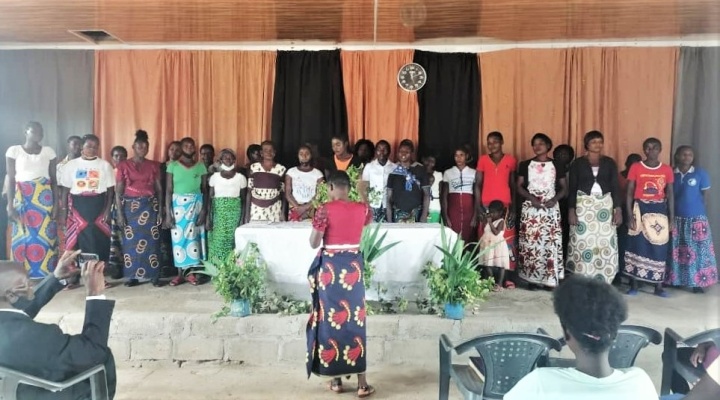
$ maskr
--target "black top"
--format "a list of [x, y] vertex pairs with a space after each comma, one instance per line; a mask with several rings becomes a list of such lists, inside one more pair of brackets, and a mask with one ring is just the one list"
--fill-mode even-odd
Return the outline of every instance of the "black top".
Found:
[[[523, 161], [519, 164], [518, 171], [518, 176], [522, 176], [524, 178], [524, 182], [523, 187], [527, 189], [528, 183], [528, 170], [531, 161], [541, 162], [534, 159], [527, 160]], [[548, 158], [549, 159], [545, 162], [552, 163], [555, 169], [556, 173], [556, 184], [561, 179], [565, 179], [566, 175], [565, 167], [552, 159]]]
[[423, 188], [429, 187], [429, 178], [423, 166], [410, 166], [409, 173], [415, 176], [417, 181], [412, 183], [412, 190], [408, 191], [405, 186], [406, 180], [406, 176], [394, 173], [392, 173], [388, 176], [387, 187], [392, 190], [392, 196], [391, 198], [393, 207], [404, 211], [410, 211], [423, 205], [424, 195]]
[[592, 187], [596, 181], [600, 185], [603, 195], [610, 193], [612, 197], [614, 208], [621, 206], [622, 202], [620, 195], [618, 175], [618, 169], [614, 160], [610, 157], [602, 156], [600, 159], [597, 177], [593, 175], [592, 167], [586, 157], [581, 157], [575, 160], [570, 167], [568, 207], [575, 208], [577, 199], [577, 192], [580, 191], [587, 194], [591, 193]]

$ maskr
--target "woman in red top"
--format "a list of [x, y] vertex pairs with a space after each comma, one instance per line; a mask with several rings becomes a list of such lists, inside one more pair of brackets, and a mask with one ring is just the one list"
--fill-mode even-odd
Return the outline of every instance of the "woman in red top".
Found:
[[[506, 213], [504, 222], [505, 228], [504, 236], [508, 244], [510, 256], [510, 270], [514, 270], [516, 266], [517, 250], [515, 242], [516, 232], [514, 201], [515, 196], [517, 161], [512, 155], [504, 154], [502, 148], [504, 141], [501, 132], [494, 131], [487, 135], [487, 146], [488, 154], [481, 156], [477, 164], [477, 178], [476, 182], [480, 195], [476, 197], [478, 237], [482, 237], [484, 230], [485, 215], [484, 211], [494, 199], [501, 201], [505, 207]], [[508, 288], [514, 288], [514, 284], [509, 280], [503, 285]], [[502, 281], [497, 283], [502, 285]]]
[[649, 138], [642, 144], [646, 159], [631, 166], [627, 178], [628, 182], [626, 199], [628, 228], [628, 237], [623, 274], [629, 276], [631, 287], [627, 295], [636, 295], [638, 291], [637, 280], [646, 281], [656, 285], [655, 294], [661, 297], [667, 297], [667, 292], [663, 291], [662, 283], [665, 277], [669, 252], [670, 229], [669, 221], [674, 221], [674, 198], [673, 189], [674, 175], [671, 167], [660, 162], [659, 155], [662, 149], [661, 142], [655, 138]]
[[374, 393], [374, 388], [366, 382], [366, 318], [363, 256], [358, 249], [364, 227], [371, 222], [373, 214], [367, 204], [352, 202], [348, 199], [350, 184], [349, 176], [341, 170], [331, 174], [328, 180], [330, 201], [318, 208], [313, 219], [313, 229], [310, 239], [311, 247], [317, 248], [323, 245], [309, 271], [313, 308], [306, 330], [307, 338], [307, 358], [306, 365], [308, 376], [312, 373], [322, 376], [332, 377], [329, 387], [332, 391], [339, 393], [343, 391], [341, 377], [358, 373], [358, 396], [364, 398]]
[[148, 152], [149, 143], [147, 132], [138, 129], [133, 146], [134, 157], [120, 162], [116, 170], [116, 189], [115, 193], [116, 223], [121, 229], [121, 244], [123, 264], [123, 274], [126, 286], [135, 286], [142, 280], [151, 280], [154, 286], [159, 286], [159, 276], [162, 259], [160, 235], [163, 214], [164, 192], [161, 184], [160, 163], [145, 158]]

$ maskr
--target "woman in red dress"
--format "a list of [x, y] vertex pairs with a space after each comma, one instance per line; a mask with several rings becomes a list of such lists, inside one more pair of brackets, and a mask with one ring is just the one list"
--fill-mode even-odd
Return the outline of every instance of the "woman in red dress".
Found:
[[[510, 270], [514, 270], [516, 266], [517, 254], [516, 239], [516, 223], [514, 203], [515, 196], [517, 161], [512, 155], [504, 154], [502, 148], [504, 141], [501, 132], [494, 131], [487, 135], [487, 147], [488, 153], [480, 157], [477, 166], [477, 177], [476, 184], [481, 194], [476, 197], [478, 212], [475, 214], [479, 217], [478, 226], [478, 237], [481, 237], [484, 231], [485, 210], [493, 200], [500, 200], [505, 207], [506, 211], [504, 236], [508, 245], [510, 256]], [[508, 280], [503, 285], [507, 288], [514, 288], [514, 283]]]
[[371, 222], [373, 215], [366, 203], [351, 202], [348, 198], [350, 183], [348, 175], [340, 170], [331, 174], [328, 180], [330, 201], [318, 208], [313, 219], [313, 228], [309, 243], [314, 248], [322, 246], [308, 273], [311, 288], [313, 309], [306, 328], [307, 340], [307, 358], [306, 365], [308, 376], [312, 373], [332, 378], [329, 389], [340, 394], [343, 390], [341, 376], [358, 374], [357, 396], [361, 398], [370, 396], [375, 390], [366, 381], [366, 316], [363, 256], [358, 249], [364, 227]]

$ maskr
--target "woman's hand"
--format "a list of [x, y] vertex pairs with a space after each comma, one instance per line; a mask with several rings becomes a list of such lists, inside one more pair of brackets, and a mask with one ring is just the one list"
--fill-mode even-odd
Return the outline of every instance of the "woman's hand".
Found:
[[690, 361], [693, 366], [696, 367], [704, 362], [706, 353], [709, 348], [713, 346], [713, 342], [705, 342], [697, 345], [697, 346], [690, 357]]
[[166, 214], [163, 226], [166, 229], [173, 229], [175, 226], [175, 221], [172, 212], [168, 211]]
[[10, 220], [19, 220], [19, 215], [13, 204], [8, 204], [7, 209], [7, 213], [9, 221]]
[[543, 206], [546, 208], [552, 208], [557, 204], [557, 200], [555, 198], [551, 198], [543, 203]]
[[629, 230], [634, 231], [637, 229], [637, 225], [636, 220], [634, 216], [632, 216], [628, 218], [628, 228]]
[[623, 220], [622, 216], [622, 212], [620, 208], [615, 208], [614, 211], [613, 219], [613, 223], [615, 226], [619, 226], [622, 224]]
[[473, 214], [471, 221], [471, 228], [475, 229], [476, 228], [478, 227], [479, 223], [479, 216], [478, 218], [477, 214]]
[[530, 200], [531, 204], [534, 208], [543, 208], [544, 206], [540, 199], [534, 196], [531, 196]]
[[111, 211], [109, 210], [108, 210], [104, 213], [103, 217], [102, 222], [106, 224], [110, 225], [112, 221]]
[[572, 208], [574, 209], [569, 209], [568, 214], [568, 222], [570, 226], [576, 226], [578, 223], [578, 219], [576, 209]]
[[116, 212], [116, 216], [115, 221], [117, 226], [121, 228], [124, 228], [126, 225], [126, 220], [122, 211], [118, 210]]

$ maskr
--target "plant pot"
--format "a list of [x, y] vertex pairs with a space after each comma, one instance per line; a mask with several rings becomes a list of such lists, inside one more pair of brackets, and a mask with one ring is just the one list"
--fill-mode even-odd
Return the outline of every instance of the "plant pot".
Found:
[[458, 320], [462, 320], [464, 317], [464, 305], [459, 303], [446, 303], [444, 306], [444, 310], [445, 318], [449, 319]]
[[250, 301], [246, 299], [236, 299], [231, 302], [230, 307], [230, 315], [236, 317], [245, 317], [251, 315], [252, 311]]

